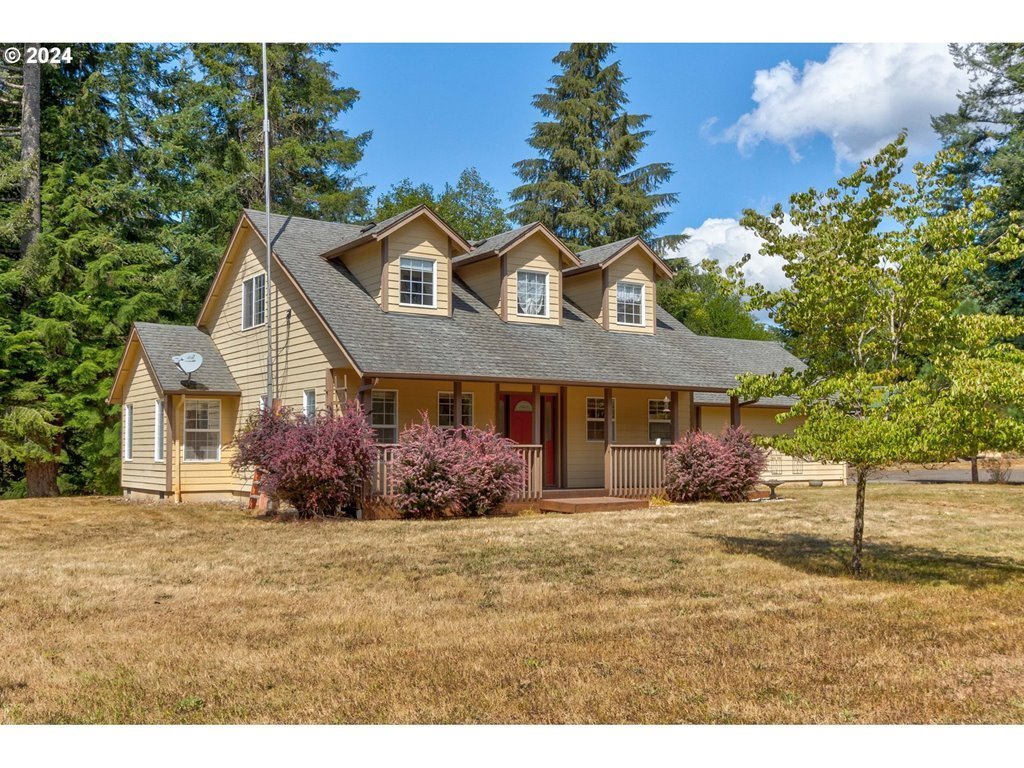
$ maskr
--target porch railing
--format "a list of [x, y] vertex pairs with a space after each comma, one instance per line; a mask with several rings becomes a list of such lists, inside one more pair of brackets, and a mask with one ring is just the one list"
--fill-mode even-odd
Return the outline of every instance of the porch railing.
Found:
[[664, 458], [671, 445], [653, 445], [647, 444], [631, 445], [613, 444], [608, 447], [605, 458], [605, 475], [607, 492], [612, 496], [635, 497], [651, 496], [664, 492]]
[[[526, 466], [526, 471], [521, 488], [513, 498], [514, 501], [529, 500], [538, 500], [542, 497], [543, 487], [543, 450], [541, 445], [516, 445], [515, 447], [522, 457]], [[394, 477], [391, 467], [398, 444], [378, 444], [377, 449], [377, 459], [366, 488], [366, 495], [370, 497], [382, 496], [387, 497], [395, 494]]]

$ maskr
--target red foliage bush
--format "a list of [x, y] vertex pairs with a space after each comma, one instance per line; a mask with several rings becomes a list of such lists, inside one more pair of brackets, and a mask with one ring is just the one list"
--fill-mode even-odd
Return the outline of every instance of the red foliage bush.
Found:
[[733, 502], [746, 500], [767, 463], [766, 453], [754, 443], [749, 433], [739, 428], [730, 428], [720, 436], [704, 432], [690, 432], [683, 435], [678, 443], [672, 447], [665, 459], [665, 491], [670, 500], [680, 502], [711, 500]]
[[262, 488], [269, 496], [292, 504], [301, 516], [334, 514], [356, 503], [364, 481], [369, 477], [377, 456], [373, 433], [358, 402], [351, 401], [337, 414], [322, 413], [310, 419], [284, 408], [252, 414], [237, 438], [237, 451], [231, 466], [237, 473], [258, 467], [263, 474]]
[[395, 505], [405, 517], [436, 517], [446, 514], [461, 516], [483, 515], [497, 511], [523, 483], [526, 464], [512, 442], [490, 430], [481, 430], [470, 427], [446, 428], [430, 425], [425, 412], [421, 423], [409, 426], [400, 434], [400, 444], [395, 450], [391, 469], [395, 482]]

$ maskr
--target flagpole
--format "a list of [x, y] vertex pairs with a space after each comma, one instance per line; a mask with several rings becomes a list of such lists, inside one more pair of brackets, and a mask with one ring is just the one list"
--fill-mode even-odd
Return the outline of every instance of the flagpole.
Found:
[[267, 45], [264, 41], [262, 46], [263, 110], [264, 166], [264, 175], [266, 223], [266, 252], [265, 309], [267, 320], [266, 406], [268, 410], [273, 408], [273, 320], [271, 277], [272, 258], [271, 225], [270, 160], [269, 156], [270, 140], [270, 128], [268, 100]]

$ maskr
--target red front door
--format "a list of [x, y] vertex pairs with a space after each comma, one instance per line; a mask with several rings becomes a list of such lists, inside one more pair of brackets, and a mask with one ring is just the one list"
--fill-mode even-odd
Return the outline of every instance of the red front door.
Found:
[[[554, 486], [556, 482], [556, 452], [555, 448], [556, 410], [556, 399], [554, 395], [544, 395], [541, 399], [541, 444], [543, 448], [544, 466], [544, 486]], [[509, 428], [509, 438], [520, 444], [534, 444], [533, 430], [534, 406], [532, 394], [510, 394], [508, 398]]]

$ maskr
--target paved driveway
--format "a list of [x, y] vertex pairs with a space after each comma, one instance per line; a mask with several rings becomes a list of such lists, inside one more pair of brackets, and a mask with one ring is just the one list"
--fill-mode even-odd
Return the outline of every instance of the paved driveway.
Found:
[[[932, 469], [913, 467], [906, 469], [893, 469], [883, 470], [872, 474], [868, 482], [925, 483], [970, 483], [970, 463], [962, 462], [947, 465]], [[1010, 484], [1024, 484], [1024, 467], [1018, 463], [1011, 471], [1009, 479]], [[986, 482], [990, 479], [987, 471], [979, 467], [979, 478], [981, 482]]]

